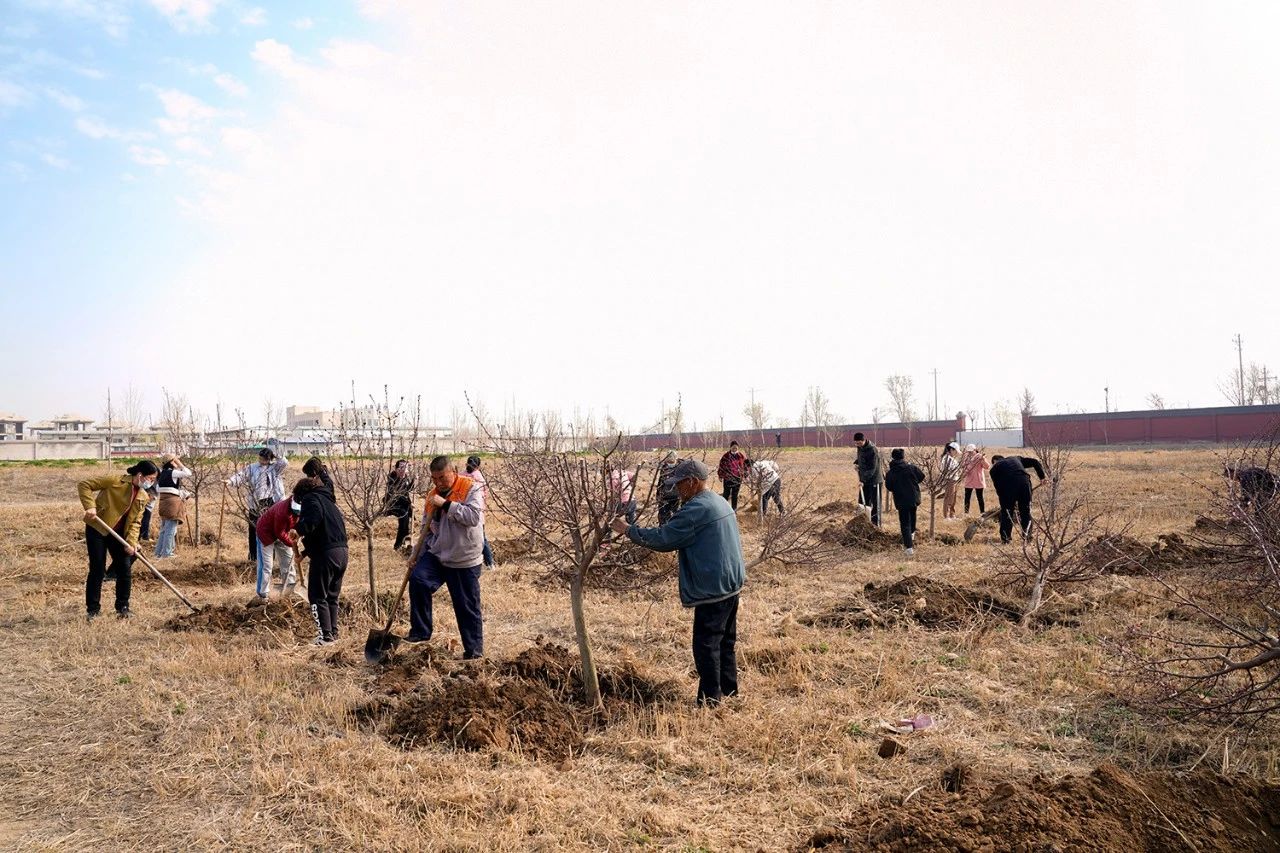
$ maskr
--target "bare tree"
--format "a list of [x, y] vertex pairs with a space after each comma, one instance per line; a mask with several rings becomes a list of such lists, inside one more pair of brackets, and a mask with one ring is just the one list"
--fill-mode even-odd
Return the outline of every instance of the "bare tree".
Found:
[[[581, 674], [588, 702], [599, 707], [601, 699], [585, 604], [587, 589], [631, 590], [646, 586], [671, 571], [650, 558], [648, 552], [609, 530], [610, 521], [625, 511], [618, 475], [625, 472], [639, 495], [642, 461], [623, 445], [620, 434], [604, 441], [587, 436], [587, 451], [575, 452], [556, 437], [532, 432], [490, 438], [499, 463], [489, 470], [489, 493], [494, 505], [527, 534], [533, 546], [531, 557], [542, 566], [546, 577], [568, 588], [571, 614], [581, 663]], [[653, 493], [652, 477], [638, 510], [643, 515]]]
[[1023, 391], [1019, 394], [1017, 402], [1019, 413], [1025, 417], [1029, 417], [1037, 413], [1037, 402], [1035, 396], [1029, 388], [1024, 386]]
[[1028, 624], [1041, 606], [1047, 590], [1057, 585], [1088, 580], [1099, 575], [1103, 569], [1096, 558], [1097, 549], [1104, 549], [1124, 535], [1128, 524], [1117, 530], [1111, 526], [1109, 509], [1073, 480], [1074, 464], [1071, 446], [1038, 441], [1033, 434], [1029, 439], [1033, 450], [1045, 468], [1047, 477], [1034, 491], [1032, 521], [1029, 531], [1019, 539], [1017, 547], [1005, 547], [1000, 553], [1001, 574], [1024, 582], [1029, 589], [1022, 617], [1023, 625]]
[[1224, 459], [1227, 476], [1205, 486], [1215, 518], [1206, 518], [1192, 536], [1198, 559], [1173, 569], [1156, 562], [1140, 566], [1160, 586], [1162, 600], [1189, 618], [1171, 620], [1158, 630], [1132, 626], [1120, 650], [1123, 670], [1133, 684], [1136, 701], [1163, 716], [1182, 718], [1201, 716], [1254, 725], [1280, 711], [1280, 496], [1275, 485], [1280, 479], [1280, 432], [1280, 427]]
[[1017, 422], [1018, 414], [1008, 402], [1004, 400], [999, 400], [990, 409], [990, 414], [991, 420], [995, 428], [1003, 430], [1013, 429]]
[[286, 428], [286, 408], [271, 397], [266, 397], [263, 403], [263, 421], [262, 426], [266, 429], [268, 436], [275, 437]]
[[810, 422], [821, 436], [831, 443], [833, 432], [832, 428], [838, 419], [831, 409], [829, 400], [819, 386], [813, 386], [808, 389], [804, 407], [808, 414]]
[[911, 376], [901, 375], [891, 375], [885, 379], [885, 387], [890, 397], [892, 409], [901, 423], [909, 425], [915, 422], [913, 382]]
[[841, 548], [824, 535], [828, 522], [828, 518], [815, 512], [817, 490], [814, 477], [783, 471], [785, 511], [763, 519], [756, 555], [748, 561], [745, 567], [748, 572], [770, 560], [787, 567], [803, 567], [807, 570], [821, 569], [832, 565], [840, 559]]
[[769, 415], [763, 403], [753, 401], [744, 406], [743, 413], [750, 424], [752, 430], [758, 432], [761, 443], [764, 443], [764, 428], [768, 421]]
[[908, 452], [908, 460], [919, 468], [926, 477], [920, 482], [921, 491], [928, 494], [930, 518], [928, 532], [930, 537], [934, 537], [936, 530], [936, 503], [942, 497], [949, 482], [961, 482], [966, 472], [960, 460], [956, 458], [954, 469], [944, 463], [940, 448], [929, 446], [913, 446]]
[[682, 402], [682, 395], [678, 393], [675, 407], [666, 411], [665, 416], [667, 424], [667, 431], [671, 436], [673, 445], [677, 449], [681, 448], [685, 427], [685, 423]]
[[1280, 385], [1275, 374], [1265, 365], [1252, 362], [1244, 369], [1243, 375], [1239, 368], [1232, 370], [1228, 377], [1218, 383], [1219, 389], [1230, 403], [1237, 406], [1264, 405], [1280, 402]]
[[1158, 392], [1150, 392], [1146, 398], [1146, 402], [1149, 408], [1155, 410], [1162, 410], [1166, 409], [1166, 404], [1164, 398]]

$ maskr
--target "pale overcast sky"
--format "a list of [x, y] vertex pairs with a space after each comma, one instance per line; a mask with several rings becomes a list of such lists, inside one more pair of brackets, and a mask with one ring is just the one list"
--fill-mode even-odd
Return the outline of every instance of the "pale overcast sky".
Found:
[[1280, 3], [971, 2], [603, 3], [242, 3], [229, 0], [0, 0], [0, 278], [7, 324], [0, 341], [0, 408], [36, 419], [69, 409], [99, 415], [107, 387], [138, 386], [158, 413], [161, 386], [185, 392], [200, 409], [262, 411], [262, 400], [332, 405], [357, 386], [422, 394], [441, 422], [466, 390], [489, 405], [608, 411], [631, 429], [650, 425], [681, 392], [688, 421], [740, 424], [750, 388], [769, 410], [796, 420], [807, 386], [820, 385], [846, 420], [867, 421], [889, 373], [913, 376], [924, 408], [936, 366], [944, 409], [974, 409], [1032, 387], [1045, 411], [1102, 408], [1105, 385], [1115, 406], [1138, 409], [1153, 390], [1175, 405], [1225, 405], [1216, 385], [1235, 366], [1234, 333], [1243, 335], [1246, 358], [1280, 369], [1275, 278], [1280, 247]]

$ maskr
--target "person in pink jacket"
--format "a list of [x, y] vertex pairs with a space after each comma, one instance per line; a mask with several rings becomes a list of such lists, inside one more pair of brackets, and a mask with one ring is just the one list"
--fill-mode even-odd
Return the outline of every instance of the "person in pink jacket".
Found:
[[967, 516], [970, 511], [971, 498], [976, 491], [979, 514], [985, 513], [984, 492], [986, 483], [985, 472], [991, 468], [990, 464], [982, 453], [978, 451], [975, 444], [970, 443], [966, 447], [961, 463], [964, 474], [964, 510]]

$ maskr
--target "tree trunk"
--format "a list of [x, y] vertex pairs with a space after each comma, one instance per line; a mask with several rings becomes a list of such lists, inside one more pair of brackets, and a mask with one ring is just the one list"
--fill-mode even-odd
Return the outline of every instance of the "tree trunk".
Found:
[[581, 661], [581, 673], [587, 701], [594, 708], [602, 707], [598, 677], [591, 644], [588, 634], [584, 606], [584, 594], [582, 570], [575, 573], [571, 583], [571, 607], [575, 633]]
[[935, 533], [935, 526], [936, 508], [937, 496], [931, 489], [930, 510], [930, 519], [929, 534], [932, 539]]
[[195, 546], [198, 547], [200, 543], [200, 499], [198, 490], [194, 495], [194, 524], [193, 535]]
[[380, 610], [377, 595], [374, 561], [374, 543], [372, 527], [366, 527], [365, 535], [367, 552], [368, 573], [372, 615], [375, 620], [380, 619]]
[[1027, 605], [1021, 620], [1021, 624], [1025, 626], [1029, 624], [1031, 617], [1039, 608], [1041, 604], [1045, 585], [1047, 577], [1047, 568], [1040, 571], [1037, 575], [1030, 594]]

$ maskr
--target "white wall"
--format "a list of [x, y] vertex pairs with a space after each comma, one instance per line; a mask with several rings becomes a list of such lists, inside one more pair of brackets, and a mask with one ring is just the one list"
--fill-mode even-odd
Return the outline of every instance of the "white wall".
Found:
[[985, 430], [969, 430], [959, 433], [958, 441], [962, 448], [966, 445], [971, 443], [980, 447], [1003, 448], [1019, 448], [1023, 446], [1023, 434], [1021, 429], [1002, 430], [998, 429], [987, 429]]
[[64, 459], [107, 459], [106, 442], [99, 440], [81, 440], [37, 441], [25, 441], [0, 442], [0, 461], [22, 461]]

